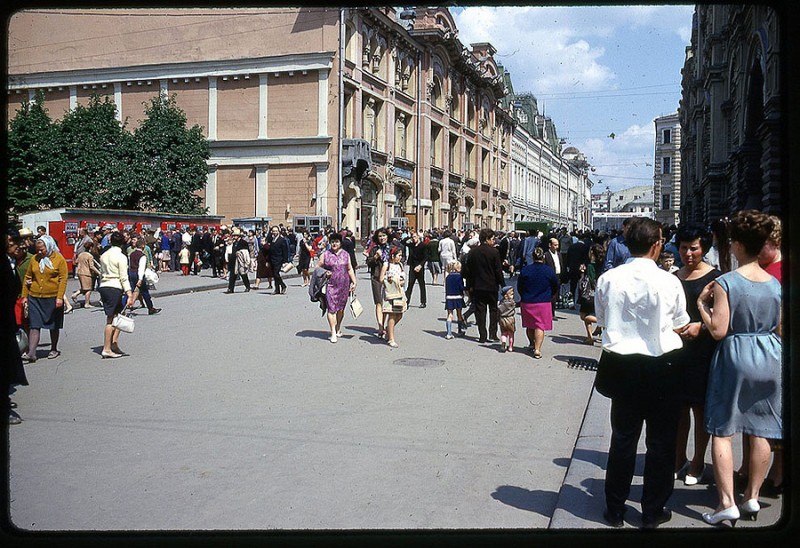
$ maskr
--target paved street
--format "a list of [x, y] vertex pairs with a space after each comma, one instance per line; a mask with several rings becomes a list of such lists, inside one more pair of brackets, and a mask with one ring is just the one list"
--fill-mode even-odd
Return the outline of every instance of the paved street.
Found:
[[[24, 423], [10, 428], [11, 522], [25, 531], [71, 530], [396, 529], [548, 529], [603, 528], [602, 478], [608, 444], [608, 400], [593, 392], [594, 368], [575, 365], [574, 359], [597, 359], [600, 350], [580, 344], [582, 325], [574, 311], [563, 311], [546, 339], [543, 360], [533, 360], [518, 322], [517, 351], [503, 355], [497, 346], [478, 345], [476, 327], [469, 329], [469, 339], [444, 340], [443, 286], [429, 286], [428, 308], [419, 310], [418, 288], [397, 333], [398, 349], [392, 349], [375, 337], [367, 273], [360, 269], [358, 293], [366, 310], [357, 321], [347, 313], [343, 338], [335, 345], [328, 341], [327, 323], [296, 277], [288, 280], [288, 295], [276, 296], [265, 290], [224, 295], [223, 282], [206, 275], [185, 278], [166, 272], [153, 299], [164, 311], [153, 317], [140, 310], [134, 335], [122, 335], [119, 346], [131, 355], [117, 360], [101, 360], [103, 309], [77, 310], [66, 317], [59, 358], [25, 366], [30, 384], [13, 395]], [[713, 486], [684, 487], [679, 481], [670, 504], [677, 514], [666, 527], [708, 528], [699, 516], [717, 503]], [[780, 500], [763, 499], [768, 505], [750, 527], [776, 524], [781, 512]], [[626, 531], [639, 526], [638, 506], [632, 502]], [[640, 486], [634, 486], [632, 498], [639, 499]]]

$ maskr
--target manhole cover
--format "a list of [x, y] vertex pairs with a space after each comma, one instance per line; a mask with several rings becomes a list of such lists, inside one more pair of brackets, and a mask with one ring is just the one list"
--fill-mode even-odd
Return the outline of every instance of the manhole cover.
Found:
[[404, 358], [393, 361], [393, 363], [397, 365], [409, 366], [414, 367], [426, 367], [430, 368], [443, 366], [445, 362], [444, 360], [421, 358]]

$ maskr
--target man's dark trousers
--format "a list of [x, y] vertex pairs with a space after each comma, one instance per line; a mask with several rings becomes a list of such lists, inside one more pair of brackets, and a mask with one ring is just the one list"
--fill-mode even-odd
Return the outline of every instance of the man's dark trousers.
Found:
[[629, 495], [635, 467], [638, 442], [644, 422], [646, 430], [645, 436], [646, 452], [641, 503], [643, 517], [652, 518], [659, 516], [673, 491], [676, 441], [680, 407], [675, 388], [680, 378], [680, 371], [672, 361], [675, 353], [657, 357], [638, 355], [621, 355], [604, 350], [598, 372], [605, 366], [615, 369], [614, 379], [601, 380], [602, 388], [598, 387], [599, 392], [610, 397], [612, 401], [610, 415], [612, 432], [606, 471], [605, 493], [607, 509], [614, 514], [621, 514]]
[[485, 291], [473, 290], [472, 295], [472, 300], [475, 304], [475, 311], [476, 321], [479, 332], [479, 341], [487, 341], [487, 332], [486, 323], [487, 307], [489, 314], [489, 338], [494, 339], [498, 339], [498, 295], [496, 291]]
[[419, 272], [415, 272], [415, 268], [410, 268], [409, 271], [408, 285], [406, 291], [406, 298], [408, 303], [410, 304], [413, 289], [415, 282], [419, 282], [420, 292], [420, 303], [424, 305], [426, 302], [425, 268], [420, 268]]

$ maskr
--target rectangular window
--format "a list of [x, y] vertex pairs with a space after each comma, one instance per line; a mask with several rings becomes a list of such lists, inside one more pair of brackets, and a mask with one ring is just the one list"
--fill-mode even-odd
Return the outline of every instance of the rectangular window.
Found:
[[671, 129], [663, 129], [662, 132], [663, 140], [663, 144], [670, 144], [671, 142]]
[[457, 154], [458, 150], [458, 137], [451, 134], [449, 140], [449, 171], [452, 173], [458, 173], [458, 158]]
[[441, 167], [441, 144], [442, 146], [441, 140], [442, 128], [432, 124], [430, 143], [430, 151], [431, 165], [434, 166]]
[[666, 210], [670, 209], [670, 196], [669, 194], [665, 194], [663, 195], [662, 196], [662, 210]]
[[671, 173], [671, 158], [669, 157], [663, 157], [662, 160], [662, 172], [663, 174], [667, 174]]

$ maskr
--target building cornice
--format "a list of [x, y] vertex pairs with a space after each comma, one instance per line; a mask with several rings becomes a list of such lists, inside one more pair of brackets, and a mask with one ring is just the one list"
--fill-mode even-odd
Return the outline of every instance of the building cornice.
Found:
[[272, 57], [204, 61], [121, 67], [116, 67], [105, 69], [86, 69], [25, 74], [8, 74], [7, 90], [87, 84], [93, 84], [122, 81], [150, 80], [204, 77], [245, 76], [252, 74], [330, 70], [333, 65], [334, 51], [321, 53], [285, 55]]

